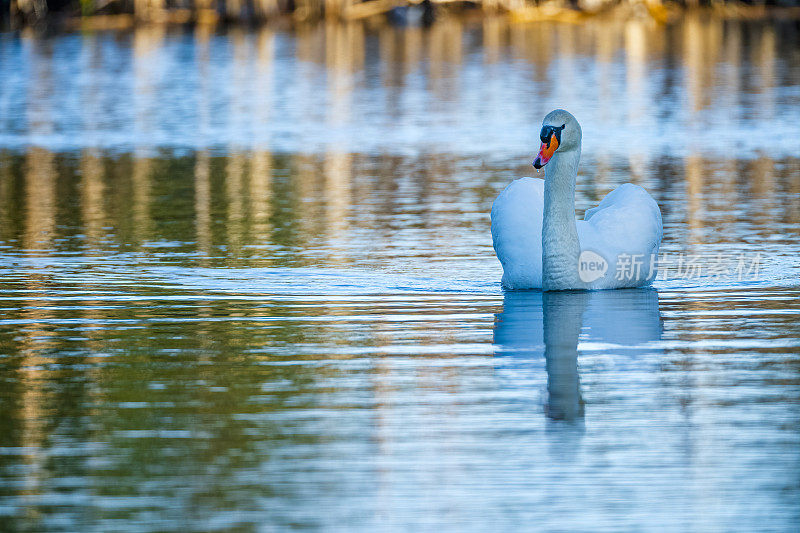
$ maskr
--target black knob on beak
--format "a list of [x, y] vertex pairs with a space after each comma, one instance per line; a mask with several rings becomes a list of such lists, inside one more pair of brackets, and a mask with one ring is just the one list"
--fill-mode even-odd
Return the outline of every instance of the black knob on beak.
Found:
[[555, 135], [557, 140], [560, 145], [561, 143], [561, 133], [565, 127], [565, 124], [561, 124], [563, 125], [559, 127], [553, 126], [543, 126], [540, 135], [540, 139], [542, 143], [548, 146], [553, 135]]

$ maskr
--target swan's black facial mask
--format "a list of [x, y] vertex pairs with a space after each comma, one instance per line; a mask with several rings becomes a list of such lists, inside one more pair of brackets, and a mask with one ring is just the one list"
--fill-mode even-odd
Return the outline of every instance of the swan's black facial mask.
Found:
[[566, 128], [564, 123], [561, 127], [551, 126], [543, 126], [540, 134], [540, 138], [541, 142], [545, 144], [549, 147], [552, 137], [555, 136], [556, 140], [559, 145], [561, 144], [561, 132]]
[[561, 143], [561, 132], [565, 129], [565, 124], [559, 127], [553, 126], [543, 126], [540, 134], [540, 138], [542, 142], [539, 152], [536, 158], [533, 162], [533, 166], [538, 170], [545, 166], [549, 161]]

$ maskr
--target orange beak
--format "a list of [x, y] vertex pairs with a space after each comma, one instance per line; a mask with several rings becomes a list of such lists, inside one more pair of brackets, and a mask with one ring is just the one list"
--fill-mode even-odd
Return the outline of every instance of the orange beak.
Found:
[[547, 143], [542, 143], [536, 159], [534, 160], [533, 165], [536, 169], [540, 169], [546, 165], [552, 157], [559, 145], [558, 139], [554, 133], [552, 135]]

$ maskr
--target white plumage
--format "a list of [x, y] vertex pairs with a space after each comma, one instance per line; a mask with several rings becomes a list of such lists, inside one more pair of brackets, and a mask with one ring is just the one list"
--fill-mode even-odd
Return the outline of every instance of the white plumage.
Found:
[[[502, 191], [493, 204], [491, 214], [491, 227], [494, 249], [504, 269], [502, 284], [506, 289], [604, 289], [647, 286], [656, 275], [655, 264], [662, 235], [661, 213], [655, 201], [642, 187], [632, 184], [624, 184], [612, 191], [595, 207], [586, 211], [584, 220], [574, 220], [574, 187], [580, 150], [580, 128], [574, 118], [565, 111], [557, 110], [545, 117], [545, 125], [565, 123], [564, 136], [546, 169], [546, 180], [526, 177], [513, 182]], [[544, 224], [544, 216], [552, 216], [554, 222]], [[571, 133], [569, 118], [574, 122], [576, 133]], [[553, 270], [548, 277], [543, 264]], [[600, 273], [604, 261], [605, 273]]]

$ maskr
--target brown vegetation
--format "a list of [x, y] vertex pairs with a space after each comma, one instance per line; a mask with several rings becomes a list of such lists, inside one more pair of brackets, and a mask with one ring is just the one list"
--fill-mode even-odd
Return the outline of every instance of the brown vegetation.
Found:
[[156, 23], [214, 25], [228, 23], [252, 25], [281, 20], [295, 22], [313, 21], [318, 19], [383, 21], [387, 19], [401, 23], [430, 23], [435, 16], [454, 12], [476, 15], [507, 13], [515, 23], [548, 20], [574, 23], [584, 18], [613, 11], [614, 15], [624, 18], [649, 17], [663, 23], [686, 9], [706, 9], [728, 18], [761, 18], [773, 16], [800, 18], [800, 7], [797, 0], [730, 2], [719, 0], [681, 0], [670, 2], [659, 0], [366, 0], [31, 0], [0, 0], [0, 23], [9, 28], [43, 25], [87, 30], [128, 28], [138, 23]]

